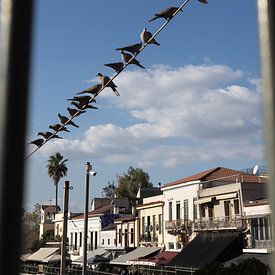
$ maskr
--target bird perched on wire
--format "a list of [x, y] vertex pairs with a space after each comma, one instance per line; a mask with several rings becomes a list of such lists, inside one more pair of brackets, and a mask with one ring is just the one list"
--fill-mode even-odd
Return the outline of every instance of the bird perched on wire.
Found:
[[83, 106], [87, 104], [89, 104], [89, 103], [91, 100], [92, 99], [91, 96], [85, 95], [83, 96], [75, 96], [72, 98], [67, 99], [68, 101], [77, 102], [81, 103]]
[[142, 43], [136, 43], [138, 44], [134, 44], [127, 46], [119, 48], [117, 48], [115, 49], [120, 51], [122, 50], [127, 51], [133, 54], [135, 54], [139, 53], [142, 47]]
[[80, 127], [71, 120], [69, 120], [69, 118], [65, 116], [63, 116], [59, 113], [58, 112], [58, 116], [59, 118], [61, 123], [64, 124], [65, 124], [71, 125], [78, 128]]
[[103, 65], [109, 67], [113, 69], [118, 73], [121, 72], [124, 66], [125, 65], [121, 62], [118, 62], [114, 63], [107, 63]]
[[70, 132], [66, 127], [60, 124], [53, 124], [48, 126], [50, 127], [48, 128], [52, 129], [57, 132], [58, 131], [63, 131]]
[[82, 91], [77, 93], [78, 94], [91, 93], [89, 94], [97, 95], [100, 90], [101, 90], [102, 86], [101, 84], [98, 84], [94, 85]]
[[115, 94], [116, 96], [120, 96], [119, 92], [116, 89], [117, 87], [113, 81], [110, 81], [110, 78], [107, 76], [105, 76], [100, 73], [99, 72], [96, 76], [100, 79], [99, 80], [103, 86], [110, 87]]
[[73, 105], [78, 109], [80, 110], [89, 109], [87, 108], [92, 109], [98, 109], [98, 108], [90, 104], [84, 104], [77, 102], [73, 101], [72, 103], [71, 101], [71, 105]]
[[[153, 35], [152, 34], [151, 32], [147, 31], [147, 28], [144, 28], [144, 29], [140, 35], [141, 40], [144, 44], [148, 43], [149, 44], [153, 44], [161, 46], [160, 45], [155, 39], [156, 38], [151, 39]], [[150, 43], [149, 41], [150, 39]]]
[[72, 117], [75, 117], [80, 115], [86, 112], [85, 110], [79, 110], [67, 107], [67, 110]]
[[122, 60], [126, 63], [133, 64], [139, 66], [139, 67], [144, 69], [146, 68], [142, 65], [140, 63], [135, 57], [134, 59], [132, 55], [127, 53], [122, 50], [119, 52], [121, 52], [121, 56]]
[[[159, 18], [163, 18], [167, 20], [170, 20], [173, 16], [175, 12], [180, 8], [178, 7], [170, 7], [166, 8], [162, 10], [158, 13], [154, 14], [156, 16], [148, 21], [151, 22]], [[182, 9], [179, 10], [182, 11]]]
[[34, 140], [30, 142], [29, 143], [29, 144], [33, 144], [37, 146], [37, 147], [41, 147], [44, 142], [44, 139], [40, 138], [35, 140]]
[[200, 2], [204, 4], [208, 4], [208, 1], [206, 0], [197, 0]]
[[51, 138], [55, 138], [64, 139], [56, 134], [52, 134], [54, 133], [47, 131], [45, 132], [39, 132], [38, 135], [42, 136], [46, 139], [49, 139], [51, 136]]

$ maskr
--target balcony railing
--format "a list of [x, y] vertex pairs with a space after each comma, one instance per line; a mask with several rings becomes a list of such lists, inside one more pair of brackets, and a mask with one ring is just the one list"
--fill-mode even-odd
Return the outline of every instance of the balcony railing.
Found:
[[227, 229], [242, 230], [246, 229], [247, 225], [247, 220], [243, 217], [239, 215], [235, 215], [237, 216], [227, 217], [207, 218], [201, 218], [194, 221], [194, 229], [195, 231], [208, 230], [223, 230]]
[[140, 238], [140, 242], [145, 243], [153, 243], [158, 242], [158, 236], [153, 234], [143, 234], [145, 235], [141, 235]]
[[179, 219], [177, 220], [165, 221], [165, 229], [168, 230], [174, 230], [190, 227], [191, 223], [191, 222], [192, 221], [183, 219]]

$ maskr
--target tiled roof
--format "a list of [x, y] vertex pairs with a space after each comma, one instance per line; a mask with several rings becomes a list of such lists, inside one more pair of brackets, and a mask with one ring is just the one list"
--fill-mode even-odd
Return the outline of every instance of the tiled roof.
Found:
[[[111, 205], [108, 205], [98, 208], [95, 210], [88, 212], [88, 217], [96, 216], [102, 214], [103, 214], [107, 211], [113, 208], [113, 206]], [[84, 214], [80, 214], [80, 215], [73, 218], [74, 219], [82, 219], [84, 218]]]
[[267, 183], [267, 178], [260, 177], [255, 175], [248, 174], [235, 170], [222, 167], [218, 167], [211, 169], [195, 174], [191, 176], [180, 179], [163, 185], [162, 187], [166, 187], [173, 186], [179, 184], [198, 180], [202, 181], [206, 181], [217, 180], [225, 182], [230, 182], [238, 180], [238, 181], [248, 183]]
[[119, 218], [115, 219], [115, 223], [117, 221], [130, 221], [135, 220], [136, 217], [131, 214], [126, 214], [124, 215]]
[[143, 204], [140, 204], [136, 206], [137, 208], [140, 207], [144, 207], [153, 205], [161, 203], [164, 204], [164, 201], [155, 201], [147, 203]]

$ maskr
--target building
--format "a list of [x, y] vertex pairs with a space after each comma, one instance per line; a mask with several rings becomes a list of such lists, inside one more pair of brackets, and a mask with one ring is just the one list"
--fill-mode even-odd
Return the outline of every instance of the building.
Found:
[[[116, 235], [114, 230], [110, 228], [106, 231], [104, 230], [113, 224], [115, 219], [119, 217], [126, 212], [129, 212], [129, 204], [128, 199], [120, 199], [98, 198], [94, 198], [92, 204], [92, 210], [88, 214], [88, 235], [87, 237], [88, 251], [93, 251], [100, 247], [105, 247], [109, 242], [109, 246], [116, 244]], [[82, 256], [83, 251], [84, 225], [84, 216], [85, 215], [81, 214], [68, 220], [68, 230], [69, 248], [69, 252], [72, 256], [72, 258]]]
[[138, 222], [137, 224], [139, 228], [139, 246], [153, 246], [164, 247], [164, 229], [163, 224], [164, 202], [164, 197], [162, 194], [156, 196], [144, 198], [142, 204], [137, 205], [136, 209], [138, 214]]
[[[55, 217], [56, 208], [55, 205], [41, 205], [40, 209], [40, 213], [41, 217], [39, 234], [40, 240], [46, 232], [51, 232], [51, 235], [54, 235], [55, 225], [54, 221]], [[60, 207], [58, 206], [59, 211], [60, 211]]]
[[196, 235], [199, 231], [236, 230], [242, 231], [247, 228], [246, 221], [244, 218], [244, 201], [250, 200], [256, 197], [265, 197], [267, 179], [259, 176], [247, 174], [243, 172], [238, 171], [221, 167], [217, 167], [164, 185], [161, 189], [163, 192], [165, 205], [164, 208], [165, 234], [164, 235], [166, 248], [170, 250], [174, 249], [179, 250], [187, 245]]

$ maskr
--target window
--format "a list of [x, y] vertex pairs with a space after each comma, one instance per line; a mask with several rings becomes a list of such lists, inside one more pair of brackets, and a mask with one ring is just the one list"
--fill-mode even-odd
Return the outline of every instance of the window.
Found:
[[158, 229], [160, 235], [162, 232], [162, 214], [159, 214], [158, 217]]
[[172, 201], [170, 201], [169, 204], [169, 221], [172, 221]]
[[77, 232], [75, 232], [75, 239], [74, 246], [74, 250], [77, 250]]
[[142, 235], [146, 234], [145, 233], [145, 217], [142, 217], [142, 221], [141, 225], [142, 229]]
[[168, 249], [174, 249], [174, 243], [173, 242], [169, 242], [168, 245]]
[[236, 199], [234, 201], [234, 211], [235, 215], [236, 215], [240, 214], [239, 205], [239, 201], [240, 200]]
[[110, 239], [107, 240], [108, 244], [109, 246], [110, 244]]
[[188, 199], [185, 199], [184, 202], [184, 221], [187, 221], [189, 218], [188, 211], [189, 213], [188, 204]]
[[102, 245], [104, 245], [104, 239], [102, 239]]
[[79, 239], [80, 237], [79, 244], [80, 248], [82, 245], [82, 232], [80, 232], [80, 236]]
[[120, 227], [119, 232], [119, 239], [118, 241], [121, 245], [122, 241], [122, 230]]
[[56, 236], [60, 235], [59, 230], [59, 224], [57, 224], [56, 227]]
[[131, 228], [130, 235], [130, 243], [133, 244], [134, 242], [134, 230], [135, 229]]
[[97, 249], [98, 239], [97, 240], [98, 236], [98, 232], [96, 230], [95, 233], [95, 247], [94, 245], [95, 249]]
[[176, 248], [177, 250], [181, 249], [181, 243], [179, 242], [176, 243]]
[[203, 219], [205, 216], [205, 208], [204, 204], [200, 204], [200, 215]]
[[70, 241], [71, 249], [73, 245], [73, 233], [71, 233]]
[[196, 220], [198, 218], [197, 213], [197, 207], [196, 200], [198, 199], [194, 198], [193, 199], [193, 219]]
[[150, 216], [147, 216], [147, 232], [149, 235], [150, 231], [150, 224], [151, 224], [150, 220]]
[[176, 202], [176, 220], [180, 220], [180, 202]]

